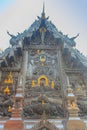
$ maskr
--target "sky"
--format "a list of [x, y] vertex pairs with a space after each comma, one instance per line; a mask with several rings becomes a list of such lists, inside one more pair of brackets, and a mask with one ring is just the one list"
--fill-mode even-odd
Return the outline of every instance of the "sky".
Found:
[[79, 37], [75, 40], [77, 44], [76, 43], [76, 48], [82, 53], [86, 56], [87, 56], [87, 38], [86, 40], [87, 34], [87, 0], [5, 0], [0, 0], [0, 49], [4, 50], [6, 48], [10, 46], [9, 41], [10, 40], [10, 36], [8, 36], [7, 31], [14, 35], [17, 35], [18, 32], [22, 33], [25, 29], [28, 29], [33, 22], [37, 19], [37, 16], [40, 16], [42, 11], [43, 3], [43, 1], [45, 2], [45, 8], [46, 16], [49, 16], [49, 20], [51, 20], [56, 26], [59, 31], [63, 32], [63, 34], [68, 35], [70, 38], [77, 35], [79, 32]]

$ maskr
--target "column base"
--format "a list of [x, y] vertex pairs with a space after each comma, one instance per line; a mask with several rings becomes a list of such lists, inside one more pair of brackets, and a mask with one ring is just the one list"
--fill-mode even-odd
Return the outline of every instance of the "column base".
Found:
[[24, 124], [22, 120], [19, 120], [14, 118], [14, 119], [9, 120], [5, 123], [4, 128], [4, 130], [24, 130]]
[[66, 126], [66, 130], [86, 130], [87, 128], [84, 122], [82, 122], [84, 121], [79, 118], [77, 118], [71, 117], [73, 118], [69, 118], [69, 120], [67, 122]]

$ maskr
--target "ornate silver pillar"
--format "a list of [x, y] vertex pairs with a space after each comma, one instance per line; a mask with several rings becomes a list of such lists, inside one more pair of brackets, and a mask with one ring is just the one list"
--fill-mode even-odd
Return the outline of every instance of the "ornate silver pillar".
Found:
[[23, 92], [24, 94], [24, 90], [26, 79], [27, 68], [28, 62], [28, 50], [25, 49], [23, 52], [23, 57], [22, 68], [21, 73], [22, 71], [22, 80], [21, 78], [22, 82], [21, 80], [23, 88]]
[[67, 76], [64, 70], [63, 62], [61, 61], [63, 61], [62, 58], [61, 50], [59, 48], [58, 51], [58, 66], [59, 70], [60, 80], [62, 87], [66, 88], [64, 87], [67, 86]]
[[62, 95], [61, 94], [63, 103], [64, 116], [66, 116], [66, 101], [65, 103], [66, 98], [66, 94], [67, 82], [67, 77], [63, 68], [62, 57], [61, 50], [60, 46], [57, 50], [58, 50], [58, 54], [57, 52], [58, 58], [58, 69], [59, 67], [58, 71], [59, 69], [59, 74], [61, 87], [61, 93]]

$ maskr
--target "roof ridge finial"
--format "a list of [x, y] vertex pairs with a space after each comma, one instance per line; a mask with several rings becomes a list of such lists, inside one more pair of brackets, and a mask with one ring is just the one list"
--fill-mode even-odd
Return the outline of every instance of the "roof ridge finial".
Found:
[[45, 16], [45, 2], [43, 0], [43, 6], [42, 17], [44, 20]]

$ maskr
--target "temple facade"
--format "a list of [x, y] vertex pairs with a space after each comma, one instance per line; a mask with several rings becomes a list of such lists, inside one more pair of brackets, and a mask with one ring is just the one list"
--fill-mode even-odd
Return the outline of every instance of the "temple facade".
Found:
[[0, 130], [87, 130], [87, 71], [87, 58], [82, 54], [75, 48], [76, 44], [75, 39], [80, 35], [78, 34], [74, 37], [70, 38], [66, 35], [59, 31], [51, 21], [49, 21], [49, 17], [46, 17], [44, 7], [43, 5], [43, 10], [40, 18], [39, 16], [36, 21], [26, 30], [22, 33], [18, 33], [17, 37], [7, 32], [11, 37], [10, 41], [11, 47], [7, 48], [4, 52], [0, 53]]

